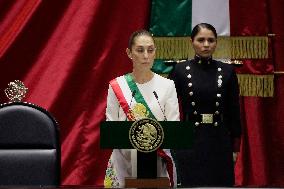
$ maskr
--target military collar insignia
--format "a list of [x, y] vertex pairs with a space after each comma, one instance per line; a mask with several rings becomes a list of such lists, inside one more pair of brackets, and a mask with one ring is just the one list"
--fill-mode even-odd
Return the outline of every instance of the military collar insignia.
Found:
[[202, 64], [211, 64], [212, 60], [212, 57], [204, 58], [201, 57], [197, 55], [195, 55], [193, 60], [194, 60], [195, 63]]

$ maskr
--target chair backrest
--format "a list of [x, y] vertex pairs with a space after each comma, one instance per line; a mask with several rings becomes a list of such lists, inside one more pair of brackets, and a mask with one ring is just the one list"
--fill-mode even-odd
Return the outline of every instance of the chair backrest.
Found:
[[54, 118], [49, 113], [49, 112], [38, 106], [29, 103], [15, 102], [0, 105], [0, 185], [26, 185], [49, 186], [58, 186], [60, 183], [60, 154], [59, 131], [58, 125]]

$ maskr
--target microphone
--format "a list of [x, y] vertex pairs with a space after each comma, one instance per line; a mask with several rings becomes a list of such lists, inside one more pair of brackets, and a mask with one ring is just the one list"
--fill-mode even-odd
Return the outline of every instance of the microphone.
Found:
[[162, 111], [164, 118], [165, 121], [167, 121], [167, 119], [165, 115], [165, 113], [160, 104], [157, 93], [155, 92], [157, 91], [153, 91], [153, 93], [157, 101], [161, 111]]
[[131, 100], [129, 106], [131, 110], [131, 108], [132, 102], [134, 97], [136, 93], [136, 90], [134, 90], [133, 89], [132, 94]]

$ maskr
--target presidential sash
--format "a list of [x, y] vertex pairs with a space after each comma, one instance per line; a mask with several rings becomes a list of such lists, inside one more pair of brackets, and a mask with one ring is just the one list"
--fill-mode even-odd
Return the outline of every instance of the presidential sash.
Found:
[[[124, 77], [130, 90], [132, 94], [134, 94], [133, 98], [135, 99], [136, 103], [133, 108], [129, 107], [129, 106], [121, 89], [117, 80], [118, 79], [113, 79], [110, 83], [111, 86], [118, 100], [118, 101], [129, 121], [133, 121], [144, 118], [151, 118], [157, 120], [146, 102], [138, 87], [134, 81], [132, 76], [128, 73], [128, 74], [124, 75]], [[172, 158], [163, 150], [158, 148], [157, 153], [166, 163], [167, 170], [169, 175], [170, 181], [172, 187], [174, 186], [173, 173], [173, 163]]]

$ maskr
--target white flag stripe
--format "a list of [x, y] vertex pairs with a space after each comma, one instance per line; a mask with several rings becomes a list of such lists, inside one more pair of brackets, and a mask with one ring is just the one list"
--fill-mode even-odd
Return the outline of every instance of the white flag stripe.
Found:
[[213, 25], [216, 29], [219, 36], [229, 36], [230, 34], [230, 23], [229, 4], [229, 0], [192, 0], [192, 28], [197, 24], [203, 22], [205, 22]]

